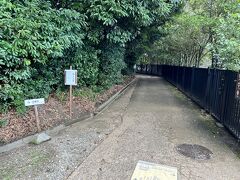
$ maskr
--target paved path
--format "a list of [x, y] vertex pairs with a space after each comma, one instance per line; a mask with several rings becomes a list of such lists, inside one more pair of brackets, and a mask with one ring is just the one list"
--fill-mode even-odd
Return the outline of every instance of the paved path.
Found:
[[[135, 167], [138, 161], [141, 160], [170, 166], [174, 166], [178, 168], [181, 180], [193, 180], [197, 179], [216, 180], [240, 180], [240, 153], [237, 141], [224, 130], [216, 127], [214, 121], [205, 114], [195, 105], [173, 87], [160, 78], [143, 76], [139, 76], [136, 86], [131, 87], [105, 111], [92, 119], [83, 121], [70, 126], [53, 136], [51, 141], [42, 144], [38, 146], [29, 145], [19, 148], [7, 153], [0, 154], [0, 179], [45, 180], [60, 180], [68, 178], [75, 180], [127, 180], [131, 178]], [[188, 158], [181, 155], [176, 151], [176, 146], [183, 143], [196, 144], [201, 145], [209, 149], [214, 153], [210, 160], [201, 161]]]
[[[211, 118], [200, 111], [193, 103], [163, 80], [159, 78], [140, 76], [127, 108], [122, 117], [122, 124], [117, 128], [89, 155], [71, 175], [68, 179], [73, 179], [92, 180], [96, 179], [103, 180], [126, 180], [130, 178], [138, 161], [142, 160], [165, 165], [177, 167], [178, 168], [181, 180], [196, 180], [200, 179], [213, 180], [240, 180], [240, 160], [237, 156], [238, 151], [235, 140], [224, 130], [215, 126], [214, 122]], [[202, 161], [190, 159], [179, 154], [176, 150], [176, 146], [183, 143], [194, 144], [199, 144], [211, 150], [213, 154], [211, 159]], [[103, 114], [102, 118], [112, 111]]]
[[78, 165], [82, 163], [97, 146], [113, 132], [116, 128], [120, 126], [122, 122], [122, 116], [126, 110], [130, 100], [130, 98], [134, 89], [134, 86], [130, 86], [124, 94], [107, 109], [104, 112], [93, 118], [78, 122], [53, 135], [51, 141], [38, 145], [39, 146], [29, 145], [25, 146], [6, 153], [0, 154], [0, 180], [4, 179], [5, 180], [15, 179], [20, 180], [59, 180], [66, 179]]

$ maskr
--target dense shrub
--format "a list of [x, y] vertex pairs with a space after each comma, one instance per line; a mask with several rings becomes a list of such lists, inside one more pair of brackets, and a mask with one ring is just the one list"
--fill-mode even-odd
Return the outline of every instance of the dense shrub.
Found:
[[0, 81], [1, 86], [0, 97], [1, 110], [7, 110], [8, 106], [12, 106], [17, 107], [20, 112], [22, 112], [23, 104], [24, 99], [29, 97], [47, 96], [51, 91], [52, 85], [59, 83], [59, 75], [55, 76], [62, 71], [61, 66], [66, 64], [62, 62], [58, 63], [60, 57], [63, 57], [65, 50], [72, 47], [72, 46], [79, 47], [83, 44], [82, 40], [84, 36], [82, 29], [86, 26], [85, 17], [76, 11], [64, 9], [60, 10], [55, 10], [51, 8], [49, 3], [42, 1], [35, 0], [31, 1], [17, 1], [13, 3], [6, 0], [1, 0], [0, 5], [0, 68], [1, 72]]
[[125, 49], [122, 47], [117, 46], [112, 44], [109, 44], [103, 47], [103, 52], [101, 58], [100, 69], [99, 82], [102, 86], [107, 88], [114, 84], [119, 83], [121, 82], [122, 78], [121, 70], [124, 69], [125, 65], [124, 60], [124, 55]]
[[[137, 43], [148, 42], [152, 42], [145, 33], [150, 29], [158, 29], [158, 26], [162, 24], [171, 11], [176, 0], [167, 1], [163, 0], [150, 0], [148, 1], [136, 0], [131, 1], [127, 0], [120, 1], [110, 0], [56, 0], [47, 1], [41, 0], [0, 0], [0, 111], [6, 111], [12, 107], [21, 113], [25, 111], [23, 103], [24, 99], [31, 98], [43, 97], [47, 98], [52, 91], [62, 89], [63, 85], [63, 70], [71, 65], [78, 70], [79, 80], [79, 87], [86, 87], [101, 90], [121, 81], [122, 77], [121, 72], [132, 72], [128, 70], [122, 71], [126, 68], [131, 69], [135, 63], [137, 57], [144, 53], [140, 48], [136, 51]], [[147, 43], [143, 43], [142, 46], [147, 46]], [[137, 54], [133, 54], [135, 50]]]
[[75, 64], [75, 68], [78, 69], [79, 83], [80, 86], [93, 86], [97, 85], [98, 81], [99, 71], [99, 65], [100, 61], [98, 57], [100, 51], [90, 47], [76, 51], [76, 55], [74, 58], [73, 64]]

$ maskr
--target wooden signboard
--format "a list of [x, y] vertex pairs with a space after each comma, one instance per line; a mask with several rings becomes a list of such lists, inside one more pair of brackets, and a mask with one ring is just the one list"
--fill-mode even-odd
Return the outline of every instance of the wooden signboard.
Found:
[[77, 70], [72, 70], [72, 66], [70, 66], [70, 70], [65, 70], [64, 73], [65, 85], [68, 85], [70, 87], [69, 90], [70, 101], [69, 104], [69, 111], [70, 111], [69, 113], [71, 119], [72, 116], [72, 93], [73, 89], [72, 91], [72, 86], [76, 86], [77, 84]]
[[240, 99], [240, 73], [238, 73], [236, 85], [236, 90], [235, 97], [238, 99]]
[[33, 99], [25, 100], [24, 102], [26, 107], [27, 106], [34, 106], [34, 109], [36, 121], [38, 132], [39, 132], [41, 131], [40, 122], [38, 114], [38, 110], [37, 106], [40, 105], [45, 104], [45, 102], [44, 98], [39, 98], [41, 99]]

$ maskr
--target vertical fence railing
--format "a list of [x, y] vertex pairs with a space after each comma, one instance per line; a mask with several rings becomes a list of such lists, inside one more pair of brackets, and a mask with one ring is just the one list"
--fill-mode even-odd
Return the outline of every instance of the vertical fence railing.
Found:
[[237, 73], [232, 71], [226, 70], [212, 69], [200, 68], [184, 67], [164, 65], [141, 65], [137, 66], [137, 73], [152, 75], [161, 76], [165, 79], [171, 83], [188, 96], [203, 108], [207, 111], [227, 128], [232, 134], [238, 138], [240, 138], [240, 100], [235, 97]]

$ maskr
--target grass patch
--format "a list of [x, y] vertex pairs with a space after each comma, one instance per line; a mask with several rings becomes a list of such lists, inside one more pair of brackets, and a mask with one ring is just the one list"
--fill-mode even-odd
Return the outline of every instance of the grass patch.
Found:
[[5, 127], [8, 125], [8, 120], [4, 119], [0, 119], [0, 128]]
[[73, 96], [78, 97], [80, 97], [88, 99], [94, 101], [96, 100], [98, 93], [94, 92], [92, 89], [88, 88], [82, 88], [80, 89], [75, 89], [73, 93]]
[[[80, 89], [74, 88], [73, 91], [73, 96], [76, 97], [84, 98], [90, 100], [95, 101], [99, 92], [103, 91], [102, 89], [94, 88], [89, 88], [85, 87], [83, 88], [78, 88]], [[64, 90], [57, 89], [55, 95], [60, 102], [64, 102], [67, 101], [68, 95], [69, 97], [69, 92]]]
[[67, 92], [63, 91], [62, 91], [59, 89], [57, 89], [55, 94], [57, 98], [60, 102], [63, 102], [67, 100], [67, 95], [68, 97]]

